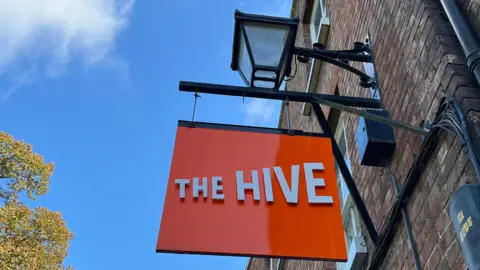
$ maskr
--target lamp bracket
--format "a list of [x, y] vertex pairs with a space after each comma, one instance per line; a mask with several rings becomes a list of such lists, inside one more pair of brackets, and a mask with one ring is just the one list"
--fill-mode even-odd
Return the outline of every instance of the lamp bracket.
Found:
[[350, 65], [349, 61], [373, 63], [374, 60], [370, 48], [363, 42], [354, 42], [353, 48], [348, 50], [329, 50], [325, 49], [325, 45], [319, 43], [315, 43], [312, 49], [308, 48], [294, 47], [293, 53], [297, 55], [297, 60], [303, 63], [307, 63], [311, 58], [320, 60], [340, 67], [359, 76], [359, 85], [364, 88], [370, 88], [376, 84], [376, 80], [365, 73]]

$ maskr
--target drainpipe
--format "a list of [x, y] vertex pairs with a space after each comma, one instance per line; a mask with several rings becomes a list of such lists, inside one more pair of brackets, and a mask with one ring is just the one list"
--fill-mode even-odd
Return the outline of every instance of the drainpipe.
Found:
[[474, 74], [477, 81], [480, 86], [480, 41], [473, 30], [466, 17], [462, 12], [462, 11], [455, 0], [441, 0], [441, 3], [446, 13], [460, 43], [466, 57], [467, 65], [470, 71]]
[[[412, 228], [408, 218], [408, 214], [405, 208], [406, 207], [402, 207], [401, 212], [402, 212], [404, 224], [406, 229], [411, 251], [413, 256], [416, 270], [421, 270], [421, 264], [418, 251], [416, 247], [415, 240], [413, 234]], [[401, 190], [396, 178], [395, 174], [393, 173], [388, 165], [388, 163], [385, 164], [385, 165], [387, 172], [394, 187], [395, 193], [397, 200], [401, 198], [400, 197]]]

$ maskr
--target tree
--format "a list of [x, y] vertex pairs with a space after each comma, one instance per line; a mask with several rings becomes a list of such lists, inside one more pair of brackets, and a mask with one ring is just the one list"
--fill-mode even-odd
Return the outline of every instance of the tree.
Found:
[[68, 229], [60, 213], [51, 211], [44, 207], [29, 208], [19, 200], [21, 192], [26, 192], [29, 198], [33, 200], [38, 196], [47, 194], [49, 181], [54, 169], [53, 163], [45, 163], [42, 156], [32, 151], [32, 146], [22, 141], [16, 140], [10, 135], [4, 132], [0, 132], [0, 197], [3, 201], [0, 207], [0, 269], [66, 269], [62, 264], [68, 254], [67, 250], [73, 235]]
[[43, 195], [47, 193], [48, 189], [49, 179], [53, 173], [54, 167], [54, 163], [44, 163], [43, 157], [39, 154], [33, 153], [31, 145], [27, 144], [23, 141], [16, 140], [10, 135], [4, 132], [0, 132], [0, 179], [9, 180], [6, 184], [7, 188], [0, 187], [0, 197], [6, 201], [17, 200], [20, 192], [25, 191], [30, 199], [35, 199], [35, 195]]
[[62, 265], [64, 258], [68, 255], [67, 250], [69, 244], [69, 240], [73, 237], [72, 233], [68, 230], [64, 221], [59, 213], [50, 211], [46, 208], [42, 207], [38, 207], [32, 210], [23, 204], [16, 202], [6, 204], [0, 208], [0, 269], [65, 269]]

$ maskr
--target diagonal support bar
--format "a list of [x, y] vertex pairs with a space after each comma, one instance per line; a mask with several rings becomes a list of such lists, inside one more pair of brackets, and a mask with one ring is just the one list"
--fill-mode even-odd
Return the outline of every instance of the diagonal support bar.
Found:
[[429, 132], [428, 130], [400, 122], [387, 118], [373, 114], [347, 106], [328, 100], [323, 99], [315, 97], [313, 97], [313, 102], [343, 111], [364, 117], [364, 118], [387, 124], [393, 127], [400, 128], [419, 135], [426, 136]]
[[256, 88], [235, 86], [214, 84], [193, 82], [180, 81], [179, 86], [180, 91], [223, 95], [244, 97], [259, 98], [278, 100], [287, 100], [297, 102], [313, 102], [312, 97], [320, 100], [324, 100], [351, 107], [374, 108], [374, 109], [381, 108], [382, 106], [380, 101], [375, 99], [357, 97], [341, 96], [329, 95], [314, 93], [309, 93], [290, 91], [281, 91], [264, 88]]
[[376, 246], [378, 239], [378, 234], [372, 221], [367, 209], [359, 192], [341, 153], [341, 152], [321, 108], [319, 104], [312, 102], [312, 107], [319, 122], [321, 127], [324, 134], [331, 137], [332, 139], [333, 154], [343, 177], [351, 195], [357, 207], [372, 241]]

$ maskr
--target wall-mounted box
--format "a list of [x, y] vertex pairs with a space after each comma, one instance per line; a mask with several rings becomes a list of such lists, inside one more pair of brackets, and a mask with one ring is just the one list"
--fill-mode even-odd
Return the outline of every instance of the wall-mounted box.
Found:
[[480, 185], [476, 184], [465, 184], [458, 189], [452, 196], [450, 202], [450, 216], [462, 250], [466, 262], [470, 269], [480, 269]]
[[[357, 150], [361, 165], [383, 167], [385, 166], [385, 161], [389, 160], [395, 151], [396, 144], [392, 127], [386, 124], [361, 117], [358, 123], [356, 134], [356, 138]], [[389, 112], [382, 110], [366, 110], [366, 112], [380, 116], [389, 118]]]

